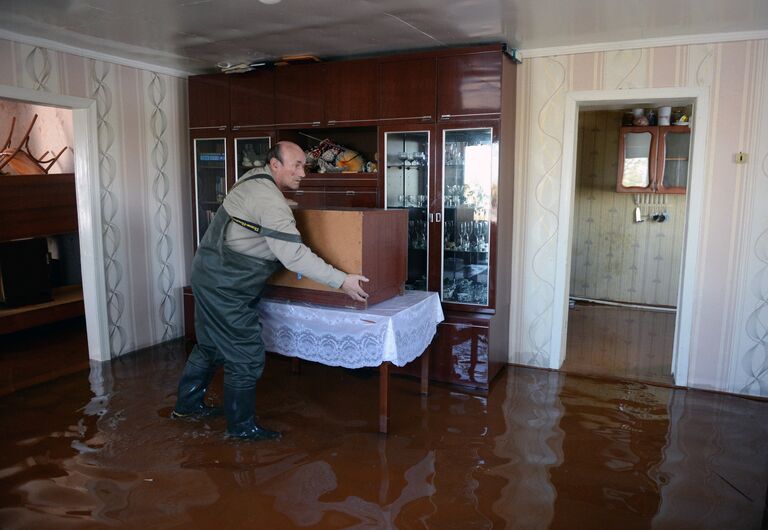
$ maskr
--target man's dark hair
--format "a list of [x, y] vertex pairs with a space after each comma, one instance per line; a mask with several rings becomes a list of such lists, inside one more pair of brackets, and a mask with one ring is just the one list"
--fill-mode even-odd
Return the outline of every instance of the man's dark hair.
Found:
[[281, 144], [278, 142], [271, 146], [271, 147], [268, 151], [265, 156], [265, 166], [269, 166], [270, 163], [273, 158], [278, 160], [279, 162], [283, 163], [282, 155], [281, 150]]

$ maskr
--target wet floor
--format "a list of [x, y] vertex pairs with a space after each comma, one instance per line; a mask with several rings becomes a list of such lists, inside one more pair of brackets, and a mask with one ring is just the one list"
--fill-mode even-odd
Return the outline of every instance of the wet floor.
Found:
[[[515, 366], [503, 371], [485, 398], [434, 385], [428, 398], [419, 397], [416, 379], [392, 378], [390, 435], [377, 434], [377, 380], [374, 372], [345, 370], [304, 363], [300, 374], [291, 374], [288, 360], [271, 356], [256, 398], [262, 423], [285, 433], [282, 442], [234, 442], [223, 439], [224, 419], [197, 423], [168, 419], [185, 356], [181, 343], [145, 351], [0, 398], [0, 529], [115, 528], [167, 529], [398, 528], [470, 529], [479, 528], [708, 528], [751, 529], [764, 525], [768, 466], [768, 402], [712, 393], [607, 381]], [[221, 397], [221, 379], [211, 388], [214, 400]]]

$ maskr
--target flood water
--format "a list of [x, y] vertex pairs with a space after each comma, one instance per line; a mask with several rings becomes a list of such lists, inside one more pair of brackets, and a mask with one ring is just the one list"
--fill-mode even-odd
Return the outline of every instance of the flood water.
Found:
[[[257, 408], [262, 424], [284, 432], [282, 441], [237, 442], [224, 439], [224, 418], [195, 422], [168, 419], [175, 400], [175, 387], [186, 357], [182, 342], [147, 350], [0, 398], [0, 529], [94, 528], [189, 529], [386, 528], [482, 529], [487, 528], [712, 528], [749, 529], [764, 526], [768, 468], [768, 402], [727, 395], [607, 381], [530, 368], [508, 367], [495, 381], [487, 397], [432, 384], [429, 397], [420, 397], [417, 379], [392, 377], [390, 435], [378, 434], [378, 385], [376, 371], [354, 371], [303, 362], [300, 374], [291, 373], [289, 360], [271, 355], [257, 393]], [[213, 402], [221, 399], [220, 373], [210, 391]]]

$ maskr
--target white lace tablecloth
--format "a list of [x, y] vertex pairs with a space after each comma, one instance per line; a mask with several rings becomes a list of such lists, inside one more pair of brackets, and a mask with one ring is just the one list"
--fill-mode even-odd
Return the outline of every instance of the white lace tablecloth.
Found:
[[397, 296], [364, 310], [327, 307], [307, 303], [262, 299], [258, 306], [263, 327], [262, 337], [265, 343], [266, 350], [328, 365], [350, 368], [375, 367], [386, 361], [398, 366], [402, 366], [420, 356], [430, 343], [436, 331], [436, 326], [444, 317], [437, 292], [406, 291], [404, 295]]

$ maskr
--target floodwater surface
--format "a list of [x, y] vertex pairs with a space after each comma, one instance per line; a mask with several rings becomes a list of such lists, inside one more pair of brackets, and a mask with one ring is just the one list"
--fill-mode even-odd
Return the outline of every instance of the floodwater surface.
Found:
[[[510, 366], [495, 380], [487, 397], [432, 384], [429, 397], [420, 397], [417, 379], [392, 377], [390, 435], [378, 434], [378, 377], [375, 371], [339, 369], [303, 362], [301, 373], [291, 373], [289, 360], [271, 355], [257, 391], [257, 411], [263, 424], [283, 432], [282, 441], [248, 442], [225, 440], [223, 417], [200, 422], [169, 419], [186, 353], [181, 341], [137, 353], [0, 398], [0, 529], [95, 528], [187, 529], [390, 528], [479, 529], [490, 528], [759, 528], [764, 524], [768, 461], [768, 402], [727, 395], [581, 377], [551, 371]], [[221, 400], [221, 373], [209, 392], [211, 402]]]

